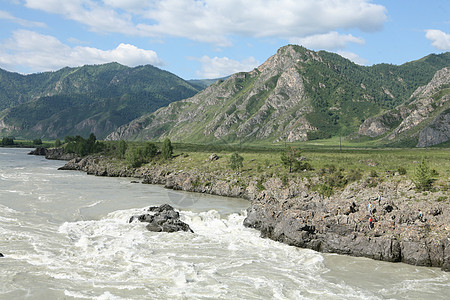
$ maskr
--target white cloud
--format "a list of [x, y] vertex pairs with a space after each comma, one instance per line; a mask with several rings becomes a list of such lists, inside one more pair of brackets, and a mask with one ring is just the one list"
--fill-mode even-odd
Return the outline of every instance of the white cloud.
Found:
[[204, 56], [200, 58], [191, 58], [202, 63], [202, 70], [197, 72], [197, 76], [200, 78], [218, 78], [230, 75], [239, 72], [250, 71], [256, 67], [260, 64], [254, 57], [250, 57], [241, 61], [230, 59], [226, 57], [216, 57], [212, 58], [208, 56]]
[[73, 67], [88, 64], [99, 64], [111, 62], [116, 62], [130, 66], [134, 66], [147, 64], [158, 65], [162, 65], [162, 62], [154, 51], [141, 49], [129, 44], [120, 44], [115, 49], [107, 50], [103, 50], [91, 47], [84, 47], [80, 46], [72, 47], [64, 44], [54, 37], [26, 30], [18, 30], [13, 33], [13, 37], [6, 42], [1, 44], [0, 49], [0, 66], [9, 70], [19, 71], [15, 68], [22, 67], [29, 68], [29, 72], [36, 72], [52, 70], [56, 70], [66, 66]]
[[336, 53], [340, 55], [345, 58], [346, 58], [359, 65], [367, 65], [368, 63], [369, 62], [365, 59], [360, 57], [356, 54], [351, 52], [343, 51], [339, 51]]
[[429, 29], [431, 30], [426, 30], [426, 38], [432, 41], [432, 45], [437, 49], [445, 51], [449, 51], [450, 49], [450, 34], [448, 34], [440, 30], [435, 30]]
[[69, 1], [51, 0], [26, 0], [27, 7], [62, 15], [67, 18], [90, 26], [91, 30], [103, 32], [118, 32], [153, 37], [170, 36], [183, 37], [193, 40], [212, 43], [222, 46], [231, 46], [231, 36], [264, 37], [272, 37], [290, 39], [322, 34], [340, 29], [357, 29], [369, 32], [381, 29], [387, 18], [385, 6], [374, 4], [369, 0], [304, 0], [300, 1], [286, 0], [165, 0], [145, 1], [105, 0], [101, 1], [87, 0], [73, 0]]
[[306, 47], [312, 49], [330, 50], [341, 49], [346, 48], [347, 44], [350, 43], [364, 44], [364, 40], [360, 38], [354, 37], [352, 34], [342, 35], [335, 31], [333, 31], [328, 33], [309, 36], [302, 38], [295, 38], [290, 41], [292, 43], [298, 44]]
[[0, 10], [0, 19], [2, 19], [7, 20], [25, 27], [46, 27], [46, 25], [44, 23], [40, 22], [36, 22], [30, 21], [16, 17], [12, 15], [8, 12]]
[[111, 7], [105, 5], [91, 0], [72, 0], [68, 1], [54, 0], [26, 0], [26, 5], [28, 8], [37, 9], [50, 13], [59, 14], [66, 18], [89, 26], [92, 31], [101, 32], [111, 32], [127, 34], [137, 34], [137, 31], [131, 20], [131, 15], [124, 13], [120, 13], [116, 11]]

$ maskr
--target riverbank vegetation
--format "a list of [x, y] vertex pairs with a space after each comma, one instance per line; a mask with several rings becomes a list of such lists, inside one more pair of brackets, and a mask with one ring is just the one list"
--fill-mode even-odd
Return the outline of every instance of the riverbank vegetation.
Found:
[[[202, 145], [182, 143], [171, 143], [173, 150], [172, 159], [165, 158], [160, 154], [164, 143], [110, 141], [105, 143], [105, 152], [112, 156], [120, 157], [120, 144], [126, 143], [127, 151], [140, 151], [145, 154], [149, 144], [156, 148], [152, 155], [141, 157], [141, 163], [133, 166], [152, 165], [161, 164], [178, 171], [194, 171], [200, 173], [217, 174], [225, 178], [230, 174], [237, 174], [245, 181], [255, 178], [262, 182], [271, 177], [278, 177], [286, 184], [291, 180], [299, 177], [304, 178], [319, 178], [320, 182], [314, 184], [314, 188], [325, 196], [332, 194], [333, 190], [345, 187], [349, 183], [365, 178], [369, 186], [376, 186], [384, 180], [397, 175], [415, 182], [419, 190], [449, 190], [450, 168], [450, 149], [446, 148], [413, 149], [354, 148], [346, 147], [339, 150], [334, 147], [318, 146], [314, 148], [309, 145], [305, 146], [300, 143], [295, 145], [252, 146], [232, 145]], [[235, 167], [236, 155], [240, 157], [239, 167]], [[212, 154], [217, 155], [211, 159]]]
[[[415, 183], [417, 189], [422, 191], [435, 190], [448, 191], [450, 187], [450, 148], [412, 148], [408, 149], [380, 148], [355, 148], [348, 144], [339, 145], [303, 143], [266, 145], [216, 145], [204, 145], [184, 143], [172, 143], [168, 138], [161, 142], [100, 141], [98, 142], [93, 134], [87, 139], [76, 137], [67, 137], [63, 144], [68, 152], [75, 152], [82, 156], [87, 154], [99, 152], [103, 155], [108, 156], [131, 168], [137, 168], [147, 165], [164, 165], [172, 170], [189, 172], [193, 171], [199, 174], [215, 174], [221, 178], [239, 177], [241, 182], [248, 182], [255, 179], [261, 183], [272, 177], [279, 177], [285, 185], [297, 178], [305, 178], [311, 181], [311, 187], [324, 196], [331, 196], [335, 190], [343, 188], [349, 183], [363, 179], [367, 185], [374, 187], [393, 176], [410, 180]], [[210, 158], [215, 153], [214, 159]], [[47, 141], [42, 145], [48, 145]]]

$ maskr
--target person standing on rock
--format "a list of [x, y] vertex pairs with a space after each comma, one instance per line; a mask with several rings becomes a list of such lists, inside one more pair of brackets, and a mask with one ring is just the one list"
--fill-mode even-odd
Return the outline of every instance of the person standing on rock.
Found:
[[372, 217], [370, 215], [369, 220], [369, 229], [373, 229], [374, 227], [374, 221]]
[[381, 193], [378, 193], [378, 197], [377, 195], [378, 200], [378, 204], [381, 205]]
[[372, 204], [369, 199], [368, 208], [368, 213], [371, 214], [372, 214], [373, 205]]
[[418, 209], [418, 218], [421, 222], [425, 222], [424, 217], [423, 219], [423, 214], [421, 210], [422, 209]]

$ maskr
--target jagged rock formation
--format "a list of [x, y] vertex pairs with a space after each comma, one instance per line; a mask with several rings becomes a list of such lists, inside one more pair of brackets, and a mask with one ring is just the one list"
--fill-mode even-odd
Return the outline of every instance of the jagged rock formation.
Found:
[[140, 215], [136, 216], [132, 216], [129, 221], [130, 223], [136, 220], [142, 222], [150, 223], [146, 226], [147, 230], [155, 232], [173, 232], [182, 231], [189, 232], [193, 233], [193, 232], [189, 225], [180, 220], [180, 216], [179, 212], [175, 211], [173, 207], [167, 204], [162, 204], [164, 205], [151, 207], [146, 211], [150, 212]]
[[417, 147], [426, 147], [442, 143], [448, 141], [450, 137], [450, 68], [444, 68], [436, 73], [433, 78], [427, 85], [419, 87], [411, 96], [409, 104], [400, 105], [396, 109], [388, 111], [379, 116], [367, 119], [360, 127], [358, 134], [373, 137], [377, 137], [385, 135], [383, 138], [389, 141], [414, 138]]

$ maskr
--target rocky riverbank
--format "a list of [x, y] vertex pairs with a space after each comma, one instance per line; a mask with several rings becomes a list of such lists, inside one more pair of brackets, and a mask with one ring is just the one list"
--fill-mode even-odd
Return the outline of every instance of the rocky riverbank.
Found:
[[[337, 193], [329, 198], [321, 198], [305, 189], [298, 195], [292, 198], [279, 197], [274, 190], [267, 190], [252, 202], [252, 206], [248, 210], [248, 215], [244, 222], [245, 226], [252, 227], [260, 230], [262, 236], [291, 245], [323, 252], [343, 254], [392, 262], [402, 262], [414, 265], [434, 267], [440, 267], [446, 271], [450, 271], [450, 219], [448, 202], [438, 202], [441, 193], [416, 194], [412, 183], [398, 178], [383, 182], [375, 188], [364, 186], [359, 182], [347, 186], [344, 191]], [[383, 191], [380, 201], [377, 194], [381, 189]], [[374, 222], [369, 223], [370, 217]]]
[[[73, 158], [61, 170], [78, 170], [99, 176], [119, 176], [140, 178], [143, 183], [162, 184], [167, 188], [226, 196], [247, 198], [250, 202], [247, 217], [244, 222], [245, 226], [258, 229], [262, 236], [291, 245], [323, 252], [343, 254], [393, 262], [401, 262], [422, 266], [439, 267], [446, 271], [450, 271], [450, 220], [448, 191], [418, 193], [414, 188], [414, 184], [404, 176], [396, 174], [387, 178], [375, 186], [369, 184], [366, 178], [348, 185], [342, 190], [338, 190], [329, 198], [321, 196], [310, 188], [311, 179], [303, 179], [291, 180], [287, 183], [274, 176], [267, 178], [262, 182], [255, 178], [244, 178], [238, 173], [200, 173], [195, 170], [183, 171], [173, 169], [170, 164], [156, 164], [134, 169], [125, 166], [121, 161], [102, 156], [90, 156], [83, 158]], [[370, 217], [373, 221], [372, 227], [368, 226]]]
[[46, 159], [61, 160], [66, 160], [68, 161], [77, 157], [77, 155], [72, 153], [68, 153], [64, 151], [64, 148], [53, 148], [49, 149], [44, 147], [37, 147], [36, 149], [28, 153], [30, 155], [36, 155], [45, 156]]

